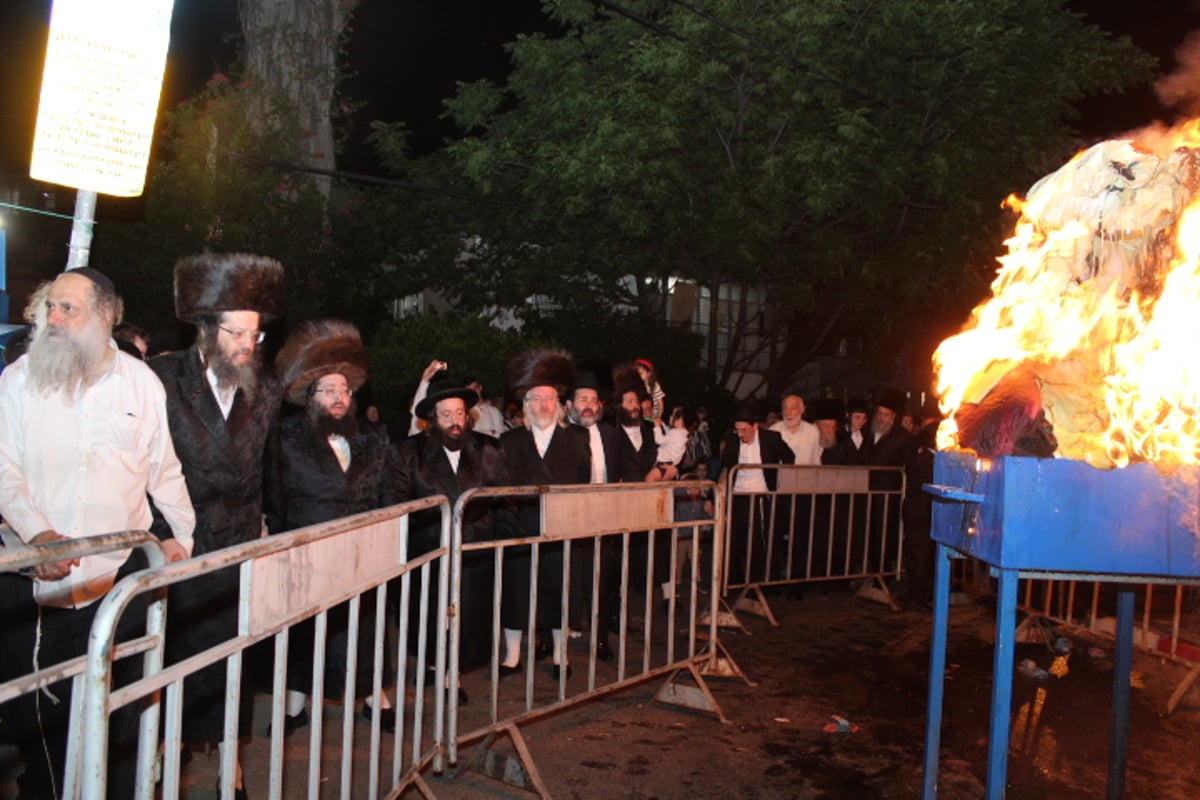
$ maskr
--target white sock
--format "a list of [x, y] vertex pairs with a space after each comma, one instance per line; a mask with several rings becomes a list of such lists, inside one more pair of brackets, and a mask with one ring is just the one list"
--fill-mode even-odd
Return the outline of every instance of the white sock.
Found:
[[563, 629], [551, 629], [553, 642], [552, 663], [556, 665], [560, 665], [566, 661], [565, 638]]
[[[392, 708], [390, 701], [386, 693], [381, 691], [380, 696], [380, 709], [385, 710]], [[372, 696], [369, 696], [364, 699], [364, 705], [369, 708], [373, 708]]]
[[520, 660], [520, 645], [522, 633], [520, 629], [512, 629], [504, 628], [505, 650], [505, 657], [502, 663], [503, 666], [510, 667], [516, 666]]
[[306, 695], [301, 692], [291, 690], [287, 690], [285, 698], [285, 713], [290, 717], [294, 717], [300, 714], [305, 709], [306, 699]]
[[673, 587], [673, 584], [669, 582], [663, 582], [661, 586], [662, 595], [664, 600], [668, 600], [670, 599]]

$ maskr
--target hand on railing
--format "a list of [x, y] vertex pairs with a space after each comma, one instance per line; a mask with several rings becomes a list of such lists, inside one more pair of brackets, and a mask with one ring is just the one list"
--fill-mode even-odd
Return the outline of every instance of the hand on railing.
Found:
[[[68, 576], [72, 568], [80, 564], [79, 557], [36, 565], [33, 569], [35, 577], [41, 580], [54, 581], [60, 580]], [[62, 535], [53, 530], [47, 530], [38, 534], [30, 540], [29, 544], [46, 544], [71, 538]]]

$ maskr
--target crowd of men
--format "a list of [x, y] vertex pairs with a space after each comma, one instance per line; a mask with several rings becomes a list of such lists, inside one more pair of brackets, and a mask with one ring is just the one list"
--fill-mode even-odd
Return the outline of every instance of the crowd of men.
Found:
[[[124, 311], [112, 281], [93, 268], [73, 269], [38, 289], [26, 310], [33, 327], [26, 354], [0, 374], [0, 534], [6, 548], [126, 530], [151, 530], [170, 562], [275, 534], [410, 500], [444, 494], [452, 503], [470, 488], [657, 481], [707, 476], [715, 466], [783, 464], [917, 465], [919, 437], [901, 425], [905, 399], [901, 392], [882, 391], [870, 418], [864, 405], [814, 401], [808, 423], [804, 398], [791, 392], [781, 400], [781, 420], [768, 428], [749, 404], [738, 408], [732, 428], [715, 452], [697, 410], [680, 407], [666, 416], [663, 391], [646, 360], [617, 371], [580, 370], [566, 351], [539, 348], [516, 356], [507, 366], [507, 390], [519, 405], [523, 422], [512, 427], [481, 397], [479, 381], [434, 380], [445, 364], [431, 363], [413, 406], [416, 434], [394, 443], [380, 424], [356, 417], [354, 395], [369, 379], [366, 351], [355, 326], [331, 319], [297, 325], [270, 366], [262, 359], [263, 326], [284, 316], [284, 270], [276, 260], [246, 254], [207, 254], [183, 259], [174, 266], [174, 300], [177, 319], [196, 328], [195, 345], [143, 361], [141, 352], [119, 348], [112, 335]], [[595, 658], [610, 661], [620, 559], [615, 541], [601, 540], [599, 583], [592, 586], [592, 549], [576, 547], [567, 566], [561, 545], [541, 546], [535, 572], [529, 547], [506, 550], [501, 601], [500, 675], [519, 673], [525, 653], [548, 659], [555, 678], [569, 677], [568, 632], [581, 629], [585, 596], [598, 596]], [[147, 565], [139, 551], [42, 564], [32, 576], [0, 575], [0, 644], [7, 652], [2, 680], [84, 653], [97, 602], [123, 576]], [[65, 681], [0, 709], [0, 735], [20, 745], [25, 764], [21, 798], [57, 797], [65, 761], [70, 685]], [[237, 635], [238, 571], [226, 569], [171, 585], [166, 659], [175, 664]], [[219, 663], [189, 675], [184, 684], [183, 741], [191, 747], [224, 746], [226, 668]], [[467, 542], [539, 535], [540, 518], [535, 501], [469, 505], [463, 524]], [[312, 625], [292, 628], [284, 733], [289, 734], [308, 723], [307, 692], [313, 682]], [[109, 797], [133, 797], [136, 711], [114, 714], [110, 736]], [[489, 561], [463, 563], [462, 619], [490, 618], [494, 575]], [[734, 480], [734, 516], [750, 514], [756, 493], [775, 489], [776, 471], [739, 467]], [[413, 558], [440, 545], [437, 512], [423, 512], [411, 520], [408, 555]], [[329, 680], [344, 665], [348, 615], [336, 608], [328, 616]], [[464, 636], [459, 658], [464, 670], [491, 659], [490, 635]], [[251, 690], [242, 686], [237, 739], [250, 735]], [[655, 581], [668, 598], [673, 581], [667, 555], [657, 552]], [[384, 696], [379, 709], [364, 705], [362, 714], [394, 729], [395, 717]], [[246, 797], [237, 752], [222, 762], [239, 765], [219, 780]], [[521, 645], [530, 619], [530, 588], [537, 581], [536, 636]], [[131, 609], [117, 638], [132, 639], [143, 616]], [[680, 499], [711, 515], [711, 499], [694, 492]], [[572, 577], [567, 608], [561, 607], [560, 576], [569, 567]], [[113, 680], [129, 681], [126, 663]]]

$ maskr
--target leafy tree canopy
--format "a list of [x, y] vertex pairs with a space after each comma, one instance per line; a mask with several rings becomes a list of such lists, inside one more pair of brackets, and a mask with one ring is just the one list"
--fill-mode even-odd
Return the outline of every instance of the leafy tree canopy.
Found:
[[[782, 361], [800, 362], [851, 308], [885, 337], [923, 312], [968, 308], [985, 285], [998, 244], [1000, 198], [1022, 189], [1080, 145], [1070, 131], [1074, 102], [1087, 95], [1121, 89], [1147, 78], [1153, 61], [1125, 39], [1116, 39], [1066, 10], [1062, 0], [892, 0], [880, 4], [839, 0], [710, 0], [706, 2], [547, 0], [543, 7], [561, 33], [524, 36], [508, 46], [514, 70], [502, 87], [485, 81], [462, 85], [446, 111], [465, 134], [422, 164], [406, 160], [400, 135], [381, 126], [375, 140], [409, 175], [455, 176], [490, 203], [433, 204], [419, 210], [429, 238], [454, 243], [447, 249], [427, 248], [410, 271], [469, 307], [512, 304], [532, 318], [543, 313], [523, 300], [535, 294], [551, 296], [559, 313], [589, 310], [598, 295], [612, 306], [656, 316], [667, 276], [686, 276], [710, 287], [725, 281], [767, 287], [794, 334]], [[486, 242], [467, 266], [454, 255], [465, 232]]]

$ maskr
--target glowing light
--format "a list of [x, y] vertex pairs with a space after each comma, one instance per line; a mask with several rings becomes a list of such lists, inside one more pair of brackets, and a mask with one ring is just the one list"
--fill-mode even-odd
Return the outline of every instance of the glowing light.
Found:
[[173, 0], [54, 0], [30, 174], [35, 179], [111, 195], [136, 197], [143, 189], [168, 46]]

